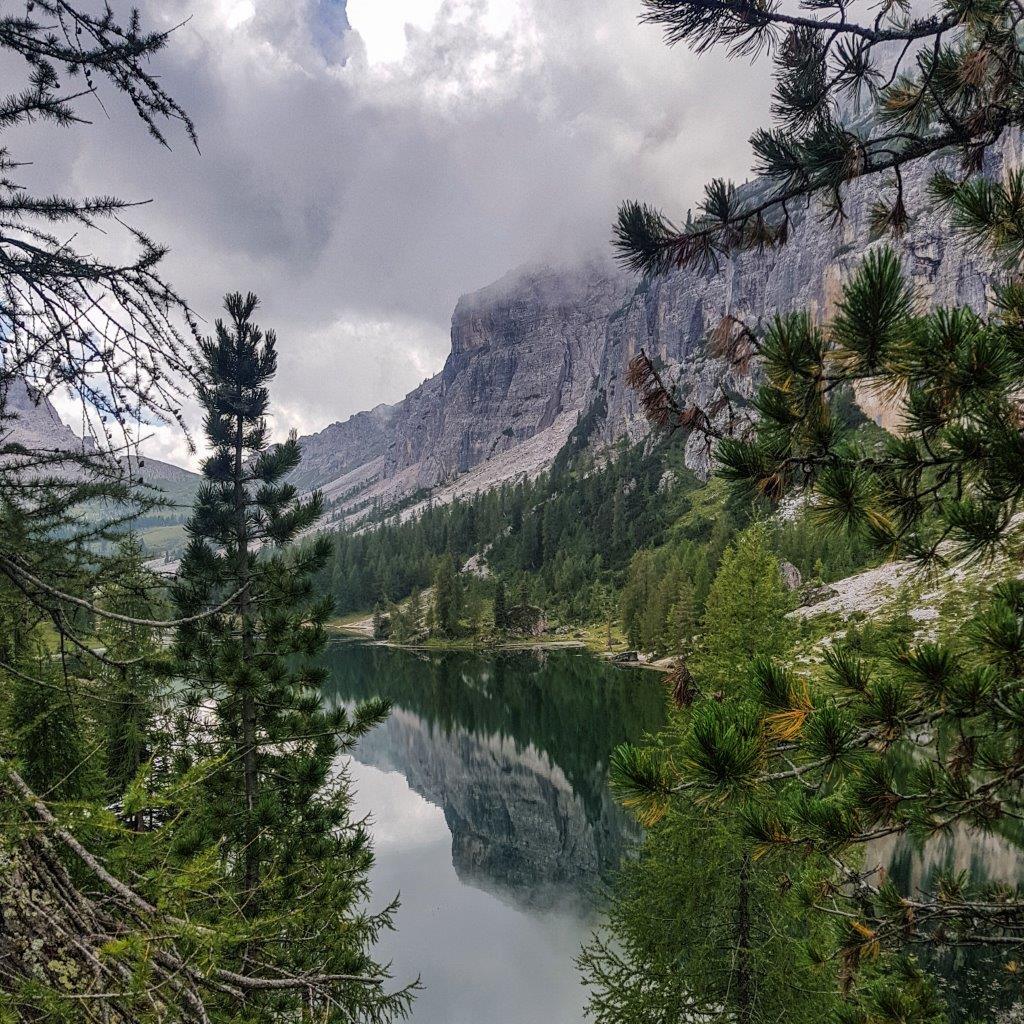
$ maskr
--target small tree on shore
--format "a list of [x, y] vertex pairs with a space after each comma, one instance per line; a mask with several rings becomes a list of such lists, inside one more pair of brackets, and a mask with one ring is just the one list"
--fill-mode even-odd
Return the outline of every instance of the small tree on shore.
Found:
[[507, 622], [507, 601], [505, 587], [503, 581], [499, 578], [495, 585], [495, 589], [493, 607], [493, 618], [495, 628], [499, 630], [506, 628]]
[[438, 559], [433, 581], [434, 599], [434, 620], [437, 629], [442, 636], [453, 638], [459, 634], [463, 605], [463, 593], [461, 584], [453, 557], [449, 552]]
[[778, 558], [771, 549], [769, 532], [763, 524], [755, 524], [739, 535], [726, 551], [709, 593], [702, 619], [699, 643], [693, 663], [695, 671], [712, 691], [737, 685], [756, 658], [783, 654], [791, 644], [791, 631], [784, 616], [790, 604], [780, 574]]

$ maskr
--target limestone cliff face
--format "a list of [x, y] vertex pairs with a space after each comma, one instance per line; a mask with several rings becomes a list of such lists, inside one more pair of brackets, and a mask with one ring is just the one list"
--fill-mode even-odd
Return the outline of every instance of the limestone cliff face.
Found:
[[[297, 480], [301, 485], [322, 487], [329, 499], [350, 510], [376, 499], [390, 500], [449, 483], [490, 462], [500, 462], [533, 438], [543, 440], [524, 471], [542, 468], [557, 452], [597, 387], [606, 345], [607, 327], [614, 312], [629, 298], [634, 284], [609, 264], [592, 264], [569, 270], [543, 269], [517, 273], [459, 301], [452, 319], [452, 350], [441, 372], [410, 393], [401, 403], [358, 415], [303, 440], [304, 462]], [[507, 476], [518, 471], [513, 457]]]
[[[623, 376], [629, 361], [640, 348], [661, 359], [682, 393], [705, 405], [724, 392], [740, 403], [753, 392], [755, 367], [733, 365], [708, 353], [708, 334], [728, 313], [756, 326], [776, 314], [806, 307], [824, 320], [833, 312], [843, 284], [870, 248], [868, 214], [879, 183], [863, 182], [851, 189], [845, 221], [830, 226], [813, 214], [796, 224], [789, 243], [780, 249], [746, 253], [706, 271], [681, 270], [644, 285], [605, 262], [518, 272], [458, 302], [452, 321], [452, 351], [442, 371], [397, 405], [362, 414], [304, 440], [306, 463], [300, 483], [324, 488], [340, 519], [375, 500], [387, 502], [436, 487], [439, 499], [486, 487], [519, 474], [539, 472], [553, 457], [582, 413], [603, 393], [608, 409], [596, 440], [609, 442], [625, 434], [636, 438], [647, 432]], [[934, 163], [907, 175], [908, 205], [917, 216], [898, 248], [906, 271], [928, 304], [966, 304], [984, 310], [991, 268], [956, 237], [925, 195]], [[1018, 160], [1021, 143], [1015, 138], [990, 157], [990, 173]], [[858, 396], [868, 413], [889, 427], [890, 411], [870, 394]], [[694, 469], [707, 468], [707, 454], [694, 438], [689, 456]]]

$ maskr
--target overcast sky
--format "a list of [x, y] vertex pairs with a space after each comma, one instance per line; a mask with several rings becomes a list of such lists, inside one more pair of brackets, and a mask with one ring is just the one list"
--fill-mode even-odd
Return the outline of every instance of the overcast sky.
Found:
[[[393, 402], [441, 367], [447, 352], [449, 319], [457, 298], [523, 263], [563, 261], [606, 249], [617, 203], [635, 195], [682, 214], [711, 175], [745, 178], [749, 164], [748, 135], [767, 115], [767, 68], [664, 48], [659, 30], [638, 23], [638, 0], [301, 0], [141, 0], [144, 21], [157, 27], [187, 20], [155, 63], [165, 84], [193, 115], [200, 135], [201, 155], [179, 137], [168, 154], [114, 104], [109, 119], [95, 109], [93, 126], [25, 135], [46, 188], [154, 199], [134, 220], [170, 247], [166, 273], [211, 323], [225, 291], [254, 289], [263, 299], [262, 321], [278, 330], [281, 368], [274, 391], [277, 430], [308, 432], [383, 401]], [[158, 440], [159, 453], [183, 459], [181, 440], [166, 431]]]

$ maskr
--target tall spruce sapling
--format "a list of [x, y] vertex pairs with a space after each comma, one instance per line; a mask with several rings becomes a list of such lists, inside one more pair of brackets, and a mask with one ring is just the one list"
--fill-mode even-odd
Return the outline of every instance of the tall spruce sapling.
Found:
[[435, 626], [439, 633], [446, 638], [454, 638], [459, 634], [464, 603], [464, 593], [453, 556], [449, 551], [437, 559], [433, 581], [433, 606]]
[[[323, 648], [331, 602], [314, 598], [312, 576], [324, 566], [331, 546], [323, 536], [290, 551], [287, 545], [316, 524], [324, 507], [319, 492], [301, 500], [287, 477], [300, 463], [300, 449], [294, 435], [280, 445], [270, 445], [266, 418], [277, 361], [275, 335], [252, 322], [258, 299], [236, 293], [226, 297], [227, 320], [217, 320], [215, 336], [203, 342], [200, 397], [206, 411], [205, 428], [211, 451], [203, 465], [204, 480], [188, 525], [189, 543], [173, 593], [183, 616], [228, 598], [231, 602], [221, 613], [181, 627], [176, 641], [180, 670], [201, 713], [194, 718], [189, 735], [190, 754], [211, 764], [197, 808], [192, 809], [194, 845], [216, 843], [231, 879], [231, 905], [241, 910], [240, 964], [257, 961], [289, 976], [339, 976], [330, 997], [316, 1002], [327, 1019], [390, 1020], [408, 1010], [411, 991], [385, 992], [386, 972], [371, 960], [371, 948], [380, 929], [390, 927], [394, 905], [375, 915], [362, 909], [371, 854], [365, 828], [351, 819], [347, 777], [337, 761], [361, 735], [387, 717], [387, 703], [375, 699], [354, 709], [325, 707], [320, 694], [324, 670], [315, 659]], [[303, 1000], [301, 990], [266, 995], [266, 1013], [294, 1012]]]
[[507, 624], [507, 597], [504, 582], [499, 578], [496, 582], [495, 586], [493, 604], [493, 620], [495, 629], [502, 630], [506, 628]]
[[725, 552], [707, 598], [702, 617], [700, 637], [693, 659], [695, 673], [707, 691], [735, 688], [756, 658], [779, 656], [788, 651], [792, 641], [792, 630], [784, 615], [791, 603], [782, 581], [779, 559], [772, 550], [769, 532], [764, 523], [756, 523], [740, 534]]

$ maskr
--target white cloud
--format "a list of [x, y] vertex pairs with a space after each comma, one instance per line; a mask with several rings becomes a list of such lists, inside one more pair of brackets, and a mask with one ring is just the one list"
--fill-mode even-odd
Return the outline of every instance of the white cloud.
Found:
[[253, 17], [256, 10], [254, 0], [217, 0], [216, 6], [219, 14], [228, 29], [236, 28]]
[[366, 48], [367, 58], [371, 64], [388, 64], [398, 62], [405, 56], [407, 47], [407, 32], [411, 29], [429, 29], [442, 5], [442, 0], [348, 0], [347, 11], [353, 30], [359, 34]]
[[371, 829], [375, 850], [380, 853], [385, 853], [394, 848], [404, 851], [441, 843], [446, 852], [450, 848], [451, 838], [442, 809], [430, 803], [410, 788], [404, 776], [398, 772], [389, 772], [349, 759], [347, 763], [347, 770], [354, 786], [354, 799], [353, 818], [369, 814], [372, 820]]

